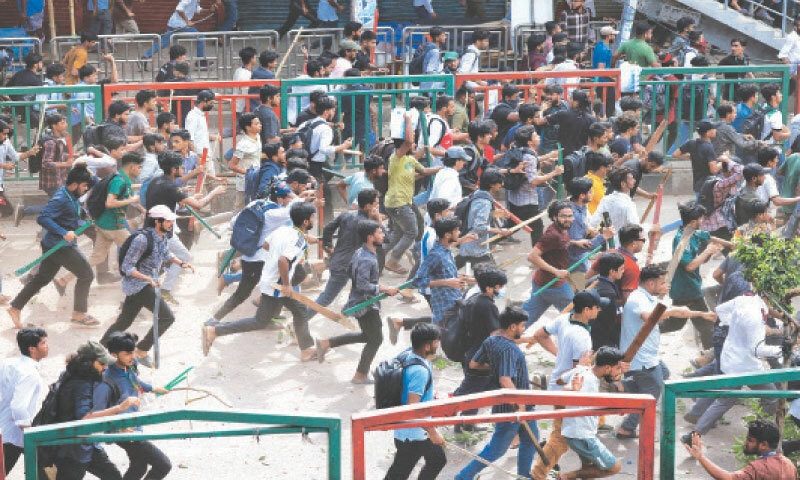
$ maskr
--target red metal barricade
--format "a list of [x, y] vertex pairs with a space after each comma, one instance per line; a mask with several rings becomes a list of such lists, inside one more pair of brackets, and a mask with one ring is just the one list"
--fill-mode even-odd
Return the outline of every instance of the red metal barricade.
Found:
[[[573, 392], [555, 392], [501, 389], [482, 393], [356, 414], [352, 418], [353, 479], [366, 480], [365, 447], [365, 432], [392, 430], [415, 427], [431, 427], [461, 424], [487, 423], [586, 416], [615, 415], [633, 413], [640, 415], [640, 430], [637, 478], [641, 480], [654, 480], [654, 443], [656, 423], [656, 401], [652, 396], [628, 394], [588, 394]], [[489, 407], [500, 404], [557, 405], [581, 408], [488, 415], [458, 416], [461, 411]]]
[[[579, 88], [588, 92], [592, 102], [597, 98], [601, 99], [604, 105], [609, 101], [613, 102], [620, 98], [621, 78], [619, 69], [604, 69], [598, 70], [512, 72], [485, 72], [473, 74], [456, 74], [455, 89], [459, 88], [466, 82], [471, 82], [475, 91], [485, 93], [483, 101], [483, 112], [490, 111], [492, 96], [488, 92], [496, 92], [496, 101], [502, 101], [502, 82], [514, 81], [520, 87], [523, 101], [539, 103], [542, 96], [542, 92], [547, 85], [547, 79], [568, 79], [557, 82], [564, 88], [564, 99], [569, 100], [569, 93], [572, 89]], [[478, 85], [477, 82], [497, 81], [495, 85]], [[471, 113], [474, 118], [476, 112], [473, 104]], [[578, 79], [573, 82], [569, 79]]]
[[[235, 129], [237, 114], [244, 113], [237, 111], [236, 101], [244, 98], [244, 112], [250, 111], [249, 100], [259, 98], [258, 93], [247, 93], [247, 89], [251, 87], [260, 87], [268, 83], [280, 87], [280, 80], [271, 80], [170, 82], [162, 83], [122, 83], [103, 85], [103, 104], [105, 109], [113, 100], [121, 99], [135, 104], [135, 94], [142, 89], [151, 89], [157, 92], [157, 101], [161, 106], [161, 111], [173, 111], [178, 118], [179, 124], [184, 125], [182, 120], [194, 105], [197, 92], [204, 89], [214, 91], [218, 102], [215, 111], [206, 114], [212, 124], [216, 123], [220, 134], [226, 124], [233, 128], [234, 146], [236, 135]], [[280, 118], [280, 108], [276, 108], [275, 113]], [[151, 125], [155, 125], [155, 119], [151, 118]], [[210, 114], [216, 117], [213, 121]]]

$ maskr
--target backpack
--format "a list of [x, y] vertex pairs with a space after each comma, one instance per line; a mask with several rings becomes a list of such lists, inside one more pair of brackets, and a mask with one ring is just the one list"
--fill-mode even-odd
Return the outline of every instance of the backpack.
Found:
[[36, 145], [41, 149], [34, 155], [28, 158], [28, 162], [29, 168], [30, 173], [38, 173], [42, 170], [43, 159], [45, 148], [45, 142], [49, 140], [55, 140], [57, 141], [56, 137], [47, 134], [43, 132], [38, 141]]
[[768, 105], [766, 108], [762, 107], [757, 109], [748, 117], [743, 121], [740, 129], [742, 134], [751, 135], [756, 139], [767, 140], [773, 135], [771, 131], [766, 137], [761, 139], [767, 115], [776, 109]]
[[311, 146], [313, 137], [313, 133], [316, 127], [325, 123], [325, 120], [321, 119], [317, 119], [315, 120], [310, 120], [303, 125], [297, 132], [302, 142], [304, 150], [309, 153], [309, 160], [315, 155], [316, 155], [318, 151], [312, 151]]
[[436, 47], [435, 43], [429, 42], [423, 46], [419, 47], [415, 51], [409, 64], [408, 71], [408, 75], [420, 75], [424, 73], [424, 62], [427, 55], [429, 51]]
[[467, 231], [469, 227], [468, 225], [469, 215], [471, 204], [474, 198], [475, 192], [469, 195], [464, 197], [460, 200], [456, 206], [454, 214], [459, 220], [461, 223], [461, 228]]
[[401, 353], [396, 357], [391, 360], [383, 361], [377, 366], [373, 372], [373, 376], [375, 381], [374, 388], [374, 392], [376, 407], [378, 409], [388, 408], [402, 405], [403, 379], [404, 370], [408, 367], [414, 365], [422, 365], [428, 371], [429, 377], [423, 395], [432, 387], [432, 372], [429, 366], [423, 361], [417, 357], [409, 358], [412, 351], [408, 350]]
[[[706, 117], [707, 99], [704, 85], [700, 84], [682, 86], [682, 98], [681, 111], [683, 119], [687, 121], [691, 120], [698, 121]], [[692, 115], [692, 104], [694, 105], [693, 116]], [[694, 95], [694, 99], [692, 99], [692, 95]]]
[[[145, 235], [147, 241], [147, 245], [142, 255], [136, 263], [136, 269], [139, 270], [141, 264], [146, 258], [152, 254], [155, 241], [152, 235], [146, 229], [134, 230], [129, 237], [125, 240], [118, 250], [118, 262], [120, 274], [125, 276], [125, 274], [122, 270], [122, 266], [128, 251], [134, 239], [140, 235]], [[142, 272], [140, 272], [146, 274], [148, 273]]]
[[239, 212], [234, 222], [233, 229], [230, 241], [230, 245], [238, 251], [247, 256], [254, 256], [261, 246], [260, 241], [261, 232], [264, 226], [265, 221], [264, 212], [280, 207], [275, 203], [261, 200], [250, 204]]
[[[665, 113], [666, 97], [666, 84], [662, 83], [655, 84], [657, 85], [648, 84], [642, 87], [641, 101], [643, 102], [643, 106], [642, 110], [644, 115], [652, 113], [654, 102], [655, 104], [655, 114], [661, 114]], [[647, 81], [663, 81], [664, 77], [660, 75], [653, 75]]]
[[575, 178], [579, 178], [585, 176], [587, 172], [586, 157], [586, 153], [590, 150], [585, 146], [580, 149], [573, 152], [564, 158], [563, 167], [564, 165], [564, 173], [563, 175], [564, 185], [568, 185], [571, 180]]
[[88, 125], [84, 131], [82, 137], [84, 146], [84, 150], [85, 149], [93, 145], [102, 145], [104, 125], [100, 124], [96, 124], [92, 125]]
[[749, 191], [744, 193], [740, 192], [733, 197], [733, 216], [735, 220], [735, 226], [737, 227], [745, 224], [751, 220], [753, 216], [747, 206], [752, 200], [758, 199], [758, 196], [753, 192]]
[[698, 203], [705, 208], [707, 216], [715, 211], [717, 207], [714, 201], [714, 188], [717, 182], [721, 180], [721, 177], [716, 175], [709, 175], [703, 182], [698, 195]]
[[[376, 143], [369, 151], [369, 156], [377, 156], [383, 159], [385, 171], [388, 172], [389, 158], [395, 153], [396, 149], [393, 138], [387, 138]], [[384, 175], [375, 179], [373, 183], [375, 188], [381, 193], [382, 199], [388, 191], [388, 173], [384, 173]]]
[[[506, 152], [501, 161], [501, 168], [507, 168], [509, 171], [518, 167], [523, 161], [524, 149], [514, 146]], [[513, 191], [522, 187], [526, 182], [526, 175], [523, 173], [507, 173], [504, 177], [504, 188], [508, 191]]]
[[467, 349], [468, 327], [467, 312], [469, 307], [474, 303], [474, 296], [467, 299], [458, 299], [444, 312], [440, 338], [440, 345], [447, 358], [453, 361], [460, 362], [464, 361], [464, 357]]
[[245, 173], [245, 201], [247, 205], [258, 198], [258, 194], [265, 189], [267, 189], [279, 171], [267, 176], [267, 172], [271, 169], [273, 169], [274, 163], [265, 161], [257, 169], [253, 166], [249, 167]]
[[91, 217], [96, 220], [105, 212], [108, 193], [109, 184], [118, 174], [116, 171], [100, 180], [97, 184], [93, 186], [86, 199], [86, 207]]
[[[449, 142], [445, 142], [445, 138], [447, 135], [447, 125], [443, 119], [438, 117], [430, 117], [429, 119], [427, 133], [429, 141], [430, 139], [431, 126], [434, 121], [437, 121], [442, 124], [442, 134], [440, 138], [432, 145], [433, 148], [437, 147], [442, 146], [445, 150], [451, 146], [452, 146], [452, 140]], [[415, 131], [415, 142], [420, 146], [423, 142], [421, 126], [422, 122], [419, 122]], [[449, 143], [449, 145], [445, 145], [444, 143]]]

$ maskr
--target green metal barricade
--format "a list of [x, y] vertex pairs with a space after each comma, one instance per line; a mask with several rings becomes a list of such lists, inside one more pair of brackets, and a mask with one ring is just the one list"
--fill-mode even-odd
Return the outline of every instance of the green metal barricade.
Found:
[[[329, 95], [337, 98], [337, 118], [341, 118], [342, 108], [348, 108], [352, 112], [364, 111], [369, 112], [371, 105], [375, 107], [375, 119], [369, 114], [360, 119], [357, 114], [352, 115], [347, 126], [353, 141], [353, 149], [358, 148], [365, 153], [373, 141], [370, 134], [374, 133], [374, 138], [384, 138], [388, 136], [386, 121], [390, 111], [400, 105], [409, 108], [410, 99], [417, 95], [428, 94], [433, 100], [435, 107], [435, 97], [440, 94], [453, 95], [455, 82], [454, 75], [419, 75], [415, 76], [399, 75], [397, 76], [326, 78], [285, 79], [281, 81], [281, 113], [282, 129], [289, 126], [290, 112], [295, 115], [301, 112], [300, 98], [307, 97], [314, 87], [327, 90]], [[357, 122], [365, 122], [362, 138], [356, 138]], [[413, 85], [411, 81], [424, 83], [428, 82], [442, 85], [425, 88]], [[346, 139], [341, 132], [335, 132], [334, 144], [339, 144]], [[348, 166], [353, 167], [358, 166], [353, 156]], [[376, 120], [377, 130], [372, 133], [372, 120]], [[344, 161], [338, 158], [336, 162], [337, 166], [343, 166]], [[347, 88], [355, 85], [368, 88], [358, 89]]]
[[[71, 125], [72, 112], [80, 115], [81, 131], [85, 129], [87, 112], [97, 123], [101, 123], [104, 111], [101, 85], [73, 85], [71, 86], [14, 87], [0, 88], [0, 96], [8, 96], [14, 100], [0, 103], [3, 113], [10, 115], [13, 122], [12, 128], [13, 132], [10, 139], [16, 150], [33, 146], [37, 139], [40, 126], [44, 126], [44, 118], [40, 113], [50, 111], [53, 105], [66, 105], [66, 110], [59, 111], [67, 117], [67, 122]], [[22, 169], [18, 164], [12, 177], [5, 180], [33, 180], [38, 178], [29, 172], [27, 168]], [[78, 95], [89, 98], [74, 98]], [[61, 98], [55, 99], [57, 93]]]
[[[150, 413], [144, 412], [65, 423], [26, 429], [24, 433], [24, 448], [26, 480], [35, 480], [39, 478], [37, 464], [37, 447], [56, 445], [101, 443], [148, 440], [164, 440], [285, 434], [328, 433], [328, 479], [335, 480], [341, 479], [341, 419], [337, 416], [309, 415], [302, 416], [266, 413], [261, 411], [236, 410], [224, 411], [181, 409]], [[121, 430], [141, 426], [167, 423], [176, 421], [200, 421], [251, 424], [245, 427], [230, 429], [218, 428], [172, 432], [148, 433], [137, 432], [129, 433], [117, 432]]]
[[761, 372], [735, 375], [724, 375], [666, 382], [662, 400], [662, 411], [660, 445], [660, 479], [665, 480], [674, 480], [675, 476], [675, 452], [677, 437], [675, 429], [676, 409], [676, 399], [681, 398], [784, 398], [791, 399], [800, 397], [800, 392], [796, 391], [776, 390], [738, 390], [743, 386], [794, 381], [800, 380], [800, 368], [789, 368], [785, 369], [775, 369]]
[[[663, 97], [664, 109], [663, 118], [668, 119], [673, 112], [675, 120], [672, 128], [679, 127], [681, 131], [678, 138], [691, 139], [697, 120], [716, 117], [716, 107], [726, 100], [734, 101], [737, 88], [744, 84], [754, 84], [759, 87], [771, 83], [779, 85], [783, 97], [779, 110], [783, 113], [784, 123], [788, 125], [788, 105], [790, 68], [786, 64], [756, 66], [724, 66], [677, 68], [642, 68], [639, 95], [644, 102], [645, 89], [650, 88], [652, 93], [648, 101], [649, 105], [645, 105], [643, 123], [651, 126], [651, 131], [655, 131], [662, 113], [657, 111], [658, 97]], [[724, 74], [749, 74], [754, 78], [724, 78]], [[713, 111], [696, 111], [697, 107], [707, 109], [713, 106]], [[662, 149], [666, 151], [670, 147], [665, 140]], [[658, 75], [661, 79], [650, 79], [650, 75]], [[700, 78], [709, 74], [712, 78]], [[662, 91], [658, 91], [660, 86], [664, 87]], [[669, 135], [665, 132], [666, 139]]]

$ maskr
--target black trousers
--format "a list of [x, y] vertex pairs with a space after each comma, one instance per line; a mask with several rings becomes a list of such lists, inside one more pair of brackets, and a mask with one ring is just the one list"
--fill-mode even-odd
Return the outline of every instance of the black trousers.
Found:
[[4, 462], [5, 474], [8, 475], [15, 465], [19, 458], [23, 453], [24, 449], [13, 444], [9, 443], [3, 443], [3, 450]]
[[430, 439], [426, 439], [421, 441], [401, 441], [397, 439], [394, 440], [397, 450], [395, 458], [384, 480], [403, 480], [408, 479], [411, 472], [421, 457], [425, 459], [425, 463], [418, 477], [419, 480], [431, 480], [435, 479], [446, 464], [447, 460], [443, 447], [432, 443]]
[[214, 320], [221, 320], [229, 313], [248, 299], [254, 289], [259, 283], [264, 263], [263, 261], [254, 262], [241, 260], [242, 270], [242, 278], [238, 285], [236, 290], [220, 308], [214, 315]]
[[[521, 205], [519, 206], [512, 203], [508, 202], [509, 211], [523, 221], [527, 220], [534, 217], [540, 213], [539, 206], [537, 205]], [[538, 220], [529, 225], [531, 229], [530, 235], [531, 241], [531, 246], [535, 245], [543, 235], [543, 224], [542, 220]]]
[[323, 168], [330, 169], [333, 167], [327, 162], [317, 162], [309, 160], [309, 172], [316, 180], [322, 184], [322, 194], [325, 201], [325, 207], [323, 211], [323, 222], [318, 222], [321, 224], [326, 224], [333, 220], [333, 215], [332, 192], [329, 181], [327, 179], [326, 175], [322, 170]]
[[172, 467], [169, 458], [157, 447], [152, 442], [146, 441], [133, 441], [129, 442], [119, 442], [116, 444], [126, 451], [129, 459], [129, 465], [128, 469], [121, 479], [125, 480], [160, 480], [166, 477]]
[[56, 480], [82, 480], [87, 472], [97, 477], [101, 480], [122, 480], [121, 474], [115, 464], [112, 463], [105, 452], [101, 450], [94, 450], [90, 462], [86, 463], [81, 463], [71, 458], [66, 457], [60, 458], [56, 461], [57, 473]]
[[56, 251], [52, 255], [41, 262], [38, 272], [23, 288], [10, 304], [14, 308], [20, 310], [26, 305], [29, 300], [54, 279], [60, 268], [64, 268], [74, 274], [77, 278], [74, 293], [74, 300], [73, 311], [84, 313], [88, 311], [88, 297], [89, 289], [94, 278], [94, 274], [86, 258], [77, 248], [70, 246], [65, 246]]
[[343, 334], [329, 339], [330, 347], [333, 348], [344, 345], [356, 343], [365, 343], [357, 368], [357, 373], [366, 374], [369, 372], [370, 366], [383, 340], [382, 323], [379, 310], [370, 310], [357, 319], [361, 330], [362, 331]]
[[319, 21], [311, 8], [308, 8], [308, 13], [304, 14], [298, 1], [292, 0], [289, 6], [289, 13], [286, 21], [278, 30], [279, 35], [281, 38], [294, 26], [298, 19], [302, 16], [309, 20], [311, 23], [308, 28], [317, 28], [319, 24]]
[[[112, 324], [104, 334], [100, 342], [105, 345], [112, 333], [119, 331], [124, 331], [129, 328], [142, 308], [145, 308], [152, 312], [155, 306], [155, 290], [151, 285], [147, 285], [141, 290], [135, 294], [126, 297], [120, 314], [114, 324]], [[158, 317], [158, 322], [159, 336], [163, 335], [166, 331], [174, 322], [175, 318], [166, 302], [163, 300], [159, 302]], [[140, 350], [144, 351], [148, 351], [152, 348], [154, 340], [152, 326], [148, 332], [139, 342], [136, 347]]]
[[255, 317], [247, 318], [231, 322], [224, 322], [214, 326], [216, 335], [222, 336], [264, 329], [268, 327], [281, 308], [285, 307], [292, 313], [293, 325], [299, 348], [303, 350], [314, 346], [314, 340], [311, 336], [308, 326], [308, 318], [305, 306], [290, 298], [284, 297], [274, 297], [270, 295], [262, 294], [260, 303]]

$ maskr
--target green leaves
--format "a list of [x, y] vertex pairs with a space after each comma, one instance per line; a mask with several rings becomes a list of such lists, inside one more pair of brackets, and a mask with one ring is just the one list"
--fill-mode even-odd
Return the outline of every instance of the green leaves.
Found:
[[[744, 276], [752, 285], [755, 292], [768, 296], [775, 300], [783, 299], [786, 292], [800, 286], [800, 238], [784, 239], [773, 235], [759, 234], [749, 238], [741, 238], [734, 241], [735, 248], [734, 255], [744, 266]], [[780, 305], [789, 312], [793, 311], [790, 304]]]

